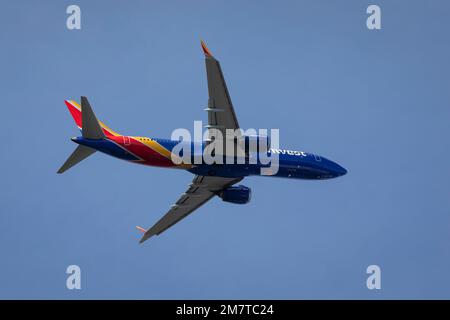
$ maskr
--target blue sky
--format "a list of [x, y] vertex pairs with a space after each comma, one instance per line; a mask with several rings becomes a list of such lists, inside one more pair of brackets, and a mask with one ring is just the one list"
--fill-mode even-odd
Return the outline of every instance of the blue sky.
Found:
[[[0, 13], [0, 84], [2, 95], [0, 209], [0, 298], [94, 298], [157, 299], [252, 298], [256, 299], [353, 298], [450, 298], [450, 183], [449, 156], [450, 46], [448, 30], [449, 3], [445, 1], [231, 1], [40, 1], [4, 1]], [[192, 128], [194, 120], [206, 120], [207, 86], [200, 39], [204, 39], [221, 63], [241, 127], [279, 128], [282, 147], [318, 153], [343, 165], [350, 172], [344, 177], [328, 181], [297, 181], [273, 178], [251, 177], [243, 182], [253, 190], [252, 202], [242, 207], [215, 199], [165, 233], [139, 246], [135, 225], [150, 226], [166, 212], [192, 179], [188, 172], [136, 166], [98, 153], [61, 176], [55, 172], [75, 147], [69, 138], [79, 134], [63, 102], [86, 94], [98, 117], [121, 134], [168, 137], [174, 128]], [[382, 31], [369, 31], [366, 27], [366, 7], [375, 2], [382, 9]], [[66, 6], [78, 3], [82, 12], [82, 30], [70, 31], [66, 28]], [[67, 265], [78, 264], [82, 271], [82, 290], [66, 290]], [[366, 289], [366, 268], [375, 263], [382, 269], [382, 290]]]

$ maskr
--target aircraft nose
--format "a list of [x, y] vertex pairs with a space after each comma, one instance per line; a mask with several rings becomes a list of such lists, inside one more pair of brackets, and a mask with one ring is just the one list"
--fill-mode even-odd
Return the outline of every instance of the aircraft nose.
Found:
[[333, 163], [333, 171], [336, 176], [342, 176], [346, 174], [347, 172], [347, 170], [338, 164], [334, 162]]

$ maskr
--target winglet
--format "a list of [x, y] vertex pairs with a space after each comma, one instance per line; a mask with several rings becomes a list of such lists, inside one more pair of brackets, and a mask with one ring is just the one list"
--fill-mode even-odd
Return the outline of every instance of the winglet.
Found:
[[210, 51], [207, 47], [203, 40], [201, 40], [201, 44], [203, 51], [205, 55], [205, 57], [213, 57], [212, 53]]
[[139, 226], [136, 226], [137, 229], [143, 233], [145, 233], [147, 230]]

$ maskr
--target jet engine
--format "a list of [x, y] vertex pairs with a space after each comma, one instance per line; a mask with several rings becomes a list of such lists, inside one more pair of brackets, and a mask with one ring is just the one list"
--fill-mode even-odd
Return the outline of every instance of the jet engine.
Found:
[[245, 204], [249, 202], [251, 198], [251, 189], [247, 187], [242, 185], [237, 185], [239, 186], [232, 186], [227, 188], [223, 190], [218, 194], [220, 198], [222, 198], [223, 201], [238, 204]]

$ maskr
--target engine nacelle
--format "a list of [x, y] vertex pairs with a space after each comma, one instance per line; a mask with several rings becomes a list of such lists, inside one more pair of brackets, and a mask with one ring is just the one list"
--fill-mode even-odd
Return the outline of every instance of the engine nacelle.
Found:
[[262, 135], [245, 135], [247, 136], [243, 136], [240, 140], [241, 148], [245, 150], [247, 152], [245, 153], [256, 152], [263, 153], [267, 152], [270, 148], [271, 144], [270, 138], [268, 136]]
[[249, 202], [251, 198], [251, 189], [247, 187], [242, 185], [237, 185], [239, 186], [232, 186], [225, 189], [219, 193], [219, 197], [221, 197], [223, 201], [229, 202], [237, 204], [245, 204]]

